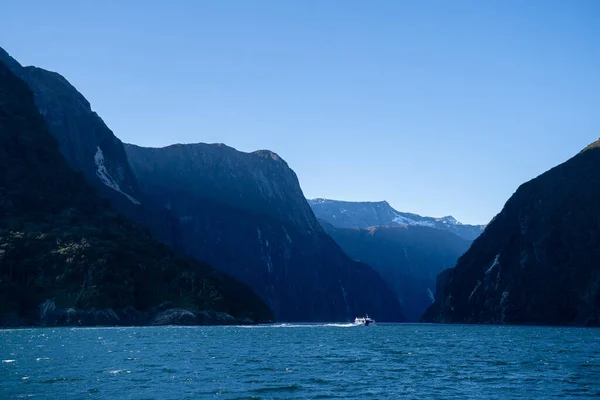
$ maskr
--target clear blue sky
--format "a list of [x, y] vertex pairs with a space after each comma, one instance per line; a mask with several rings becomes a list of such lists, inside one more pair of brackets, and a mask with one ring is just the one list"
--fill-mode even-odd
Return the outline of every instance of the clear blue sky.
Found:
[[279, 153], [297, 173], [306, 196], [351, 200], [388, 200], [396, 209], [434, 216], [451, 214], [465, 223], [487, 223], [519, 185], [568, 158], [600, 136], [600, 0], [483, 1], [177, 1], [37, 1], [3, 0], [0, 9], [0, 45], [23, 64], [58, 71], [82, 92], [116, 135], [124, 141], [147, 146], [161, 146], [179, 142], [222, 142], [244, 151], [267, 148]]

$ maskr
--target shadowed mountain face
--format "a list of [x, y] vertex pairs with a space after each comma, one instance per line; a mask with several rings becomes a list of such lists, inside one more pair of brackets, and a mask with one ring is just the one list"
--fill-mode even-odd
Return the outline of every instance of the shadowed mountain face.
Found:
[[382, 320], [396, 321], [403, 319], [398, 302], [381, 277], [366, 265], [350, 261], [321, 228], [303, 197], [295, 175], [275, 153], [260, 151], [248, 155], [223, 146], [172, 146], [165, 150], [156, 151], [148, 149], [149, 153], [131, 160], [142, 184], [132, 171], [122, 144], [91, 109], [86, 99], [60, 75], [34, 67], [22, 67], [5, 52], [0, 50], [0, 59], [7, 63], [15, 74], [23, 78], [34, 93], [35, 102], [51, 133], [58, 141], [60, 150], [70, 166], [83, 174], [89, 183], [120, 212], [150, 228], [154, 236], [165, 243], [227, 271], [253, 286], [277, 313], [278, 318], [290, 320], [346, 320], [367, 312]]
[[109, 199], [114, 207], [131, 218], [151, 228], [156, 237], [172, 247], [178, 247], [177, 228], [177, 220], [162, 208], [154, 206], [151, 201], [140, 191], [136, 180], [130, 168], [122, 143], [91, 108], [89, 102], [60, 74], [35, 67], [23, 67], [0, 47], [0, 62], [4, 62], [13, 73], [25, 81], [34, 95], [34, 99], [40, 113], [46, 122], [49, 131], [58, 142], [60, 151], [72, 169], [83, 174], [101, 197]]
[[367, 312], [379, 320], [398, 321], [403, 319], [399, 304], [393, 293], [378, 274], [365, 264], [351, 261], [322, 229], [303, 196], [296, 175], [278, 155], [268, 151], [242, 153], [223, 145], [191, 144], [155, 149], [125, 145], [129, 160], [141, 188], [180, 219], [182, 245], [188, 253], [206, 260], [243, 281], [256, 290], [275, 312], [278, 320], [301, 321], [345, 321]]
[[325, 230], [351, 258], [365, 262], [376, 270], [394, 291], [402, 306], [408, 320], [417, 321], [433, 301], [436, 288], [436, 277], [441, 271], [454, 266], [457, 260], [468, 248], [471, 242], [460, 238], [452, 233], [432, 228], [417, 226], [393, 227], [374, 227], [367, 229], [352, 229], [336, 228], [324, 221], [320, 221]]
[[470, 323], [561, 324], [600, 325], [600, 141], [594, 143], [573, 158], [521, 186], [453, 269], [440, 276], [441, 289], [435, 303], [423, 317], [428, 321]]
[[[222, 144], [211, 145], [201, 143], [185, 145], [174, 145], [164, 148], [144, 148], [132, 145], [126, 145], [126, 151], [131, 164], [140, 183], [149, 193], [153, 192], [152, 186], [167, 185], [170, 190], [189, 193], [197, 198], [208, 199], [219, 204], [282, 221], [306, 232], [317, 232], [321, 229], [303, 195], [295, 174], [277, 154], [264, 150], [251, 153], [244, 153]], [[161, 205], [171, 208], [170, 204], [160, 202]]]
[[421, 226], [439, 229], [453, 233], [464, 239], [472, 241], [482, 233], [486, 226], [480, 225], [465, 225], [450, 216], [440, 218], [424, 217], [416, 214], [399, 212], [392, 208], [386, 201], [378, 202], [352, 202], [322, 199], [308, 200], [316, 216], [321, 219], [338, 228], [367, 228], [375, 226]]
[[71, 168], [59, 151], [58, 143], [51, 135], [34, 102], [34, 96], [24, 82], [12, 73], [4, 63], [0, 63], [0, 325], [100, 325], [236, 323], [270, 321], [273, 317], [272, 312], [248, 287], [203, 263], [177, 257], [165, 246], [158, 243], [143, 229], [114, 211], [108, 202], [99, 198], [83, 177]]

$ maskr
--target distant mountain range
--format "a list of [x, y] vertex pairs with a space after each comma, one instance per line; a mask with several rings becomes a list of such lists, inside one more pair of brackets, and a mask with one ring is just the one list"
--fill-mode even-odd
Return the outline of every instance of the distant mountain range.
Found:
[[569, 324], [599, 326], [600, 320], [600, 139], [566, 162], [521, 185], [499, 213], [490, 223], [485, 231], [459, 260], [455, 268], [445, 271], [439, 276], [436, 300], [423, 317], [425, 321], [460, 323], [493, 323], [562, 325]]
[[466, 240], [473, 240], [483, 232], [485, 225], [464, 225], [451, 216], [439, 218], [425, 217], [415, 214], [396, 211], [387, 201], [373, 202], [351, 202], [317, 198], [308, 201], [316, 216], [338, 228], [367, 228], [377, 226], [423, 226], [451, 232]]
[[455, 265], [458, 259], [469, 247], [472, 241], [482, 233], [485, 226], [464, 225], [451, 216], [439, 218], [425, 217], [412, 213], [400, 212], [391, 207], [387, 201], [373, 202], [350, 202], [318, 198], [308, 201], [315, 214], [319, 219], [325, 230], [351, 258], [365, 262], [374, 268], [386, 281], [394, 291], [409, 321], [417, 321], [433, 302], [436, 291], [436, 277], [442, 271]]
[[394, 291], [403, 308], [408, 321], [418, 321], [422, 314], [433, 302], [436, 289], [436, 277], [442, 271], [455, 265], [459, 257], [467, 250], [471, 243], [448, 231], [422, 226], [373, 227], [365, 229], [338, 228], [320, 219], [325, 230], [351, 258], [367, 263], [379, 273]]

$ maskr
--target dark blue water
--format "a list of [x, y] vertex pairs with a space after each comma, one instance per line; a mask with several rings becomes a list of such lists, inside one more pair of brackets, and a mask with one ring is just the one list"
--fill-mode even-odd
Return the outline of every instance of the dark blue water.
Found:
[[208, 398], [238, 399], [321, 398], [479, 398], [483, 399], [577, 397], [600, 396], [600, 329], [536, 327], [460, 326], [404, 324], [381, 325], [369, 327], [334, 325], [281, 325], [261, 327], [58, 328], [17, 330], [0, 330], [0, 398], [123, 399], [185, 399]]

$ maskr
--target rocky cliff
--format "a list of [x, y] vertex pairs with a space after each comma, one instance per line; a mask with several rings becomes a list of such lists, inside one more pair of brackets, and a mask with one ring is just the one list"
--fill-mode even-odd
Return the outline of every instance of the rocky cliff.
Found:
[[421, 226], [434, 228], [454, 233], [464, 239], [472, 241], [482, 233], [485, 226], [481, 225], [467, 225], [461, 223], [451, 216], [441, 217], [442, 218], [425, 217], [412, 213], [400, 212], [391, 207], [387, 201], [373, 202], [353, 202], [323, 199], [313, 199], [308, 201], [316, 216], [334, 226], [340, 228], [367, 228], [377, 226]]
[[[154, 236], [170, 246], [213, 264], [260, 289], [261, 296], [268, 301], [281, 318], [299, 320], [345, 320], [367, 312], [386, 320], [401, 320], [402, 316], [393, 294], [378, 274], [363, 264], [351, 262], [322, 230], [303, 197], [295, 175], [276, 154], [266, 151], [255, 152], [248, 157], [226, 146], [179, 146], [186, 151], [179, 151], [177, 146], [169, 147], [175, 157], [159, 158], [160, 152], [152, 154], [169, 167], [154, 168], [152, 163], [138, 162], [137, 172], [143, 179], [141, 186], [131, 169], [122, 144], [94, 112], [85, 98], [60, 75], [34, 67], [23, 67], [5, 52], [0, 50], [0, 60], [4, 60], [16, 74], [24, 79], [34, 93], [36, 105], [46, 121], [49, 131], [58, 141], [60, 150], [70, 166], [81, 173], [100, 195], [108, 200], [118, 211], [148, 227]], [[195, 154], [184, 156], [190, 148]], [[143, 174], [150, 167], [152, 174]]]
[[443, 283], [442, 294], [424, 316], [425, 321], [474, 323], [553, 324], [600, 325], [600, 140], [589, 146], [575, 157], [520, 186], [501, 211], [490, 223], [485, 231], [459, 260], [455, 268], [444, 273], [439, 280]]
[[155, 202], [164, 206], [180, 219], [182, 244], [188, 253], [207, 261], [251, 286], [274, 311], [278, 320], [301, 321], [338, 321], [353, 320], [355, 316], [368, 313], [377, 319], [387, 321], [401, 321], [403, 317], [396, 297], [380, 276], [367, 265], [351, 261], [322, 229], [304, 198], [295, 174], [279, 156], [269, 151], [242, 153], [224, 145], [190, 144], [156, 149], [125, 145], [129, 161], [143, 191], [152, 195]]
[[156, 207], [139, 189], [136, 179], [130, 168], [122, 143], [91, 108], [90, 103], [60, 74], [32, 66], [23, 67], [0, 47], [0, 62], [4, 62], [13, 73], [25, 81], [33, 93], [36, 106], [46, 122], [49, 131], [56, 139], [59, 145], [59, 149], [71, 168], [83, 174], [88, 182], [92, 185], [100, 196], [109, 200], [115, 208], [133, 219], [150, 227], [157, 238], [174, 248], [178, 248], [177, 227], [177, 220], [160, 207]]
[[[50, 133], [34, 102], [34, 96], [25, 83], [0, 61], [0, 325], [117, 325], [181, 323], [188, 324], [258, 322], [273, 320], [272, 312], [248, 287], [203, 263], [177, 257], [171, 250], [152, 239], [146, 231], [114, 211], [107, 201], [100, 199], [83, 177], [72, 169], [75, 158], [68, 163], [59, 151], [59, 145]], [[110, 171], [108, 164], [97, 161], [96, 169], [86, 173], [112, 173], [123, 178], [117, 182], [128, 200], [135, 195], [125, 184], [128, 175]], [[98, 149], [90, 148], [88, 156], [97, 157]], [[83, 99], [61, 99], [66, 102]], [[43, 102], [37, 95], [38, 107]], [[98, 165], [105, 165], [104, 171]]]
[[[282, 221], [292, 225], [297, 229], [308, 232], [316, 232], [321, 230], [309, 205], [305, 201], [296, 176], [283, 159], [273, 152], [265, 150], [248, 153], [243, 153], [223, 144], [209, 144], [200, 143], [184, 145], [178, 144], [162, 148], [147, 148], [126, 144], [127, 156], [144, 191], [152, 193], [156, 187], [175, 191], [188, 193], [196, 198], [209, 199], [216, 203]], [[167, 203], [161, 203], [168, 208], [173, 208]]]
[[391, 227], [374, 227], [366, 229], [351, 229], [337, 228], [322, 220], [321, 222], [325, 230], [352, 259], [359, 260], [368, 264], [379, 273], [393, 290], [398, 298], [409, 321], [417, 321], [423, 313], [433, 302], [436, 289], [436, 277], [442, 271], [455, 265], [457, 260], [468, 248], [471, 242], [463, 239], [449, 232], [432, 228], [419, 226]]

